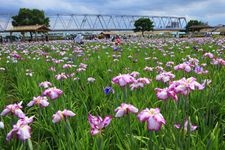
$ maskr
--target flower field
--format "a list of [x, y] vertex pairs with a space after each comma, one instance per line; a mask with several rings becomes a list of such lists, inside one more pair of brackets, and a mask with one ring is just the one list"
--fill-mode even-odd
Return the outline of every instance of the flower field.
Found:
[[0, 111], [1, 115], [0, 124], [0, 149], [67, 149], [77, 149], [81, 150], [90, 149], [129, 149], [133, 150], [144, 149], [225, 149], [225, 39], [202, 38], [192, 39], [130, 39], [123, 40], [121, 45], [117, 47], [110, 41], [88, 41], [83, 45], [77, 45], [71, 41], [61, 41], [5, 44], [0, 46]]

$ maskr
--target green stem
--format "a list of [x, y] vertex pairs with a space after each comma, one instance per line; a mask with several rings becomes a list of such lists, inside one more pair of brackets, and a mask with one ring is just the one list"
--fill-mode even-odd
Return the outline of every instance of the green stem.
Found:
[[33, 150], [33, 147], [31, 139], [29, 138], [27, 142], [28, 142], [28, 144], [29, 150]]
[[103, 138], [101, 134], [97, 137], [97, 140], [98, 150], [103, 150]]
[[149, 150], [153, 148], [152, 145], [153, 145], [152, 140], [152, 134], [149, 130], [149, 137], [148, 148]]
[[185, 114], [185, 118], [188, 118], [190, 114], [189, 109], [189, 95], [188, 95], [184, 98], [184, 102], [185, 108], [184, 107]]
[[127, 121], [129, 133], [129, 137], [131, 138], [131, 142], [133, 146], [134, 149], [136, 149], [136, 144], [134, 140], [131, 127], [131, 123], [130, 118], [131, 120], [129, 113], [127, 116]]
[[70, 123], [68, 119], [66, 119], [66, 126], [65, 124], [66, 128], [66, 132], [70, 134], [71, 136], [72, 132], [72, 129]]
[[132, 135], [131, 131], [130, 118], [129, 113], [127, 116], [128, 120], [127, 118], [129, 132], [130, 136]]
[[124, 87], [123, 90], [123, 98], [124, 100], [122, 101], [126, 102], [127, 96], [127, 87]]

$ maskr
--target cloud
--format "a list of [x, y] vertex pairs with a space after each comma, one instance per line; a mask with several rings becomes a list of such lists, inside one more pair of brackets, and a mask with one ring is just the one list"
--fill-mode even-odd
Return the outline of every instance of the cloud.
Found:
[[62, 13], [69, 14], [73, 13], [80, 14], [115, 14], [150, 15], [154, 15], [161, 16], [159, 15], [174, 16], [183, 16], [187, 17], [187, 20], [194, 19], [198, 19], [205, 22], [208, 22], [213, 25], [220, 24], [225, 24], [225, 10], [224, 12], [225, 4], [225, 0], [190, 0], [186, 1], [182, 0], [125, 0], [78, 0], [19, 0], [0, 0], [0, 14], [5, 13], [15, 13], [21, 8], [35, 8], [43, 10], [48, 14], [53, 14]]

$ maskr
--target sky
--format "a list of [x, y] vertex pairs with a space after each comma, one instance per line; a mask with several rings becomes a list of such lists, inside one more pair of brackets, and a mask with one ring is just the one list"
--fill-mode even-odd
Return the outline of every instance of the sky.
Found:
[[20, 8], [34, 8], [44, 10], [46, 14], [70, 14], [74, 13], [79, 14], [112, 14], [135, 15], [161, 16], [173, 16], [186, 17], [187, 21], [191, 19], [196, 19], [207, 23], [213, 26], [221, 24], [225, 24], [225, 0], [0, 0], [0, 14], [16, 14]]

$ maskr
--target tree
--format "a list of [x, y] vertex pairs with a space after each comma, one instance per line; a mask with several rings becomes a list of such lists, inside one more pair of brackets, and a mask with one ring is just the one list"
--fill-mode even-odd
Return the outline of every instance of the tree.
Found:
[[186, 31], [190, 31], [191, 29], [190, 28], [191, 26], [202, 25], [206, 25], [208, 24], [197, 20], [191, 20], [187, 23], [186, 27]]
[[148, 18], [139, 18], [139, 19], [135, 21], [134, 25], [135, 27], [134, 32], [142, 31], [140, 32], [142, 32], [142, 36], [144, 36], [144, 31], [149, 31], [153, 30], [153, 28], [154, 26], [152, 21]]
[[[47, 25], [45, 26], [49, 27], [49, 18], [47, 17], [45, 17], [45, 15], [44, 11], [36, 9], [33, 9], [21, 8], [18, 13], [18, 15], [14, 16], [12, 16], [12, 25], [15, 26], [32, 25]], [[31, 38], [32, 40], [32, 32], [30, 32]]]

